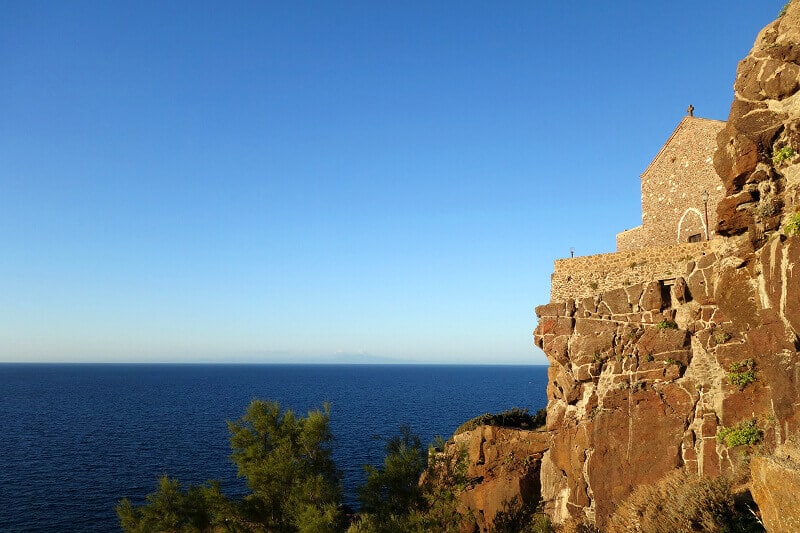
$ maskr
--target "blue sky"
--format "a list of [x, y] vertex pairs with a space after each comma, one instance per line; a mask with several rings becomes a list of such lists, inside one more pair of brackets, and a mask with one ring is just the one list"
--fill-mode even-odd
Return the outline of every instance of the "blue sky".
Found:
[[727, 118], [737, 62], [748, 52], [759, 29], [776, 16], [783, 1], [560, 2], [34, 2], [0, 2], [0, 361], [96, 361], [335, 362], [363, 356], [410, 362], [481, 363], [546, 363], [532, 342], [536, 305], [547, 303], [553, 259], [614, 250], [615, 233], [640, 224], [639, 176], [692, 103], [697, 117]]

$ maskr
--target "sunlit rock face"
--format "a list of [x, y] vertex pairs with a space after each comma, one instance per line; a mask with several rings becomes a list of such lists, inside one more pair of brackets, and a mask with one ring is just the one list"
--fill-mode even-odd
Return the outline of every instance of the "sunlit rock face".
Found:
[[460, 532], [465, 533], [475, 533], [493, 531], [495, 518], [498, 512], [508, 511], [511, 504], [535, 507], [541, 500], [540, 479], [540, 467], [542, 458], [549, 446], [550, 436], [546, 431], [509, 428], [482, 425], [470, 430], [458, 433], [447, 443], [447, 456], [465, 454], [467, 483], [465, 489], [458, 491], [459, 513], [462, 517]]
[[[537, 308], [539, 323], [533, 337], [550, 360], [547, 420], [552, 443], [541, 459], [541, 491], [548, 513], [557, 523], [573, 518], [605, 526], [618, 505], [639, 485], [653, 483], [677, 468], [708, 476], [743, 473], [763, 516], [786, 517], [785, 503], [796, 493], [797, 464], [773, 452], [800, 435], [800, 237], [792, 233], [792, 221], [800, 209], [800, 39], [800, 1], [789, 5], [785, 14], [760, 32], [751, 53], [739, 63], [735, 85], [735, 97], [726, 126], [719, 132], [714, 163], [726, 190], [718, 206], [717, 238], [701, 258], [688, 258], [679, 269], [646, 282], [622, 286], [587, 297], [552, 302]], [[754, 447], [722, 437], [754, 423], [761, 458], [749, 464]], [[772, 531], [785, 531], [785, 521], [766, 526]]]

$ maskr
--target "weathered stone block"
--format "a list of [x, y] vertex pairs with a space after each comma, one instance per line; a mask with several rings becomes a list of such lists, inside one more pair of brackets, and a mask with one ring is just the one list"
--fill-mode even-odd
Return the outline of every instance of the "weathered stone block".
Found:
[[762, 325], [753, 328], [745, 333], [745, 337], [749, 352], [763, 356], [795, 351], [795, 345], [787, 331], [786, 327], [775, 310], [770, 309], [761, 311], [760, 317], [763, 321]]
[[[741, 134], [729, 123], [719, 134], [717, 138], [718, 149], [714, 155], [714, 165], [726, 188], [728, 194], [736, 193], [744, 182], [748, 174], [755, 169], [759, 160], [758, 145], [745, 135]], [[718, 217], [722, 216], [718, 208]], [[718, 218], [718, 229], [720, 223]]]
[[660, 311], [664, 303], [662, 297], [661, 284], [657, 280], [646, 284], [644, 288], [642, 297], [640, 301], [640, 308], [646, 311]]
[[570, 372], [566, 368], [557, 366], [552, 374], [549, 371], [550, 379], [554, 386], [554, 399], [563, 399], [567, 404], [571, 404], [577, 401], [580, 397], [580, 384], [575, 380]]
[[575, 330], [575, 334], [570, 345], [570, 355], [572, 359], [576, 361], [583, 357], [592, 357], [596, 354], [612, 354], [616, 329], [616, 325], [610, 322], [596, 319], [576, 319]]
[[577, 311], [579, 316], [586, 316], [587, 313], [592, 314], [597, 312], [597, 303], [594, 297], [588, 297], [580, 299], [578, 306]]
[[751, 485], [751, 493], [759, 509], [763, 523], [767, 531], [781, 532], [800, 531], [800, 465], [788, 455], [784, 453], [780, 456], [754, 456], [750, 461]]
[[569, 335], [572, 333], [574, 325], [574, 319], [569, 317], [559, 317], [554, 319], [550, 319], [546, 321], [541, 330], [543, 334], [550, 333], [554, 335]]
[[569, 363], [568, 345], [569, 337], [566, 335], [561, 335], [557, 336], [553, 335], [545, 335], [542, 344], [540, 347], [550, 359], [554, 360], [561, 365], [565, 365]]
[[602, 302], [606, 304], [610, 310], [612, 314], [625, 314], [631, 312], [632, 308], [631, 307], [626, 289], [622, 288], [617, 289], [605, 292], [602, 297]]
[[733, 324], [736, 330], [744, 331], [748, 326], [759, 323], [755, 289], [752, 277], [746, 269], [742, 268], [735, 269], [728, 267], [721, 271], [715, 289], [715, 299], [719, 308]]
[[705, 270], [696, 269], [688, 278], [687, 285], [691, 297], [702, 305], [707, 305], [713, 303], [713, 287], [709, 287], [708, 280]]
[[740, 234], [746, 231], [753, 222], [753, 216], [751, 212], [745, 209], [738, 209], [742, 204], [754, 202], [752, 193], [745, 191], [735, 195], [724, 197], [717, 207], [718, 226], [717, 230], [719, 234], [728, 236]]
[[647, 327], [642, 335], [636, 343], [638, 353], [641, 356], [651, 355], [658, 360], [662, 354], [684, 351], [688, 350], [690, 346], [690, 337], [687, 331], [679, 329], [663, 329], [656, 327]]
[[587, 472], [593, 492], [598, 525], [602, 528], [615, 509], [630, 493], [635, 486], [656, 482], [664, 475], [679, 466], [681, 444], [683, 440], [684, 422], [681, 413], [689, 407], [688, 397], [684, 394], [682, 400], [679, 395], [667, 397], [651, 389], [609, 391], [604, 401], [604, 406], [611, 407], [595, 418], [593, 435], [594, 452], [588, 460]]
[[672, 297], [677, 303], [683, 304], [690, 300], [691, 300], [690, 292], [687, 286], [685, 279], [682, 277], [677, 277], [671, 290], [672, 292]]
[[800, 74], [800, 67], [794, 64], [775, 61], [765, 66], [765, 71], [762, 75], [766, 77], [766, 81], [763, 84], [763, 91], [767, 98], [774, 99], [781, 99], [794, 93], [798, 87], [798, 77]]
[[536, 316], [540, 318], [545, 317], [561, 317], [566, 315], [566, 306], [565, 302], [555, 302], [544, 305], [538, 306], [535, 309]]
[[717, 256], [713, 253], [708, 253], [710, 254], [703, 255], [697, 262], [696, 268], [700, 270], [706, 269], [714, 266], [717, 260]]

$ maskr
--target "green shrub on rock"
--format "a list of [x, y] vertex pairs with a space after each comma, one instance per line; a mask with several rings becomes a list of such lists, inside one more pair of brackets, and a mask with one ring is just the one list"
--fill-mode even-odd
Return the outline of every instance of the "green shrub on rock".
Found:
[[789, 160], [796, 155], [794, 149], [790, 146], [784, 146], [774, 152], [772, 160], [774, 166], [777, 166], [784, 162]]
[[794, 236], [800, 234], [800, 211], [797, 211], [790, 217], [788, 222], [784, 226], [784, 230], [787, 236]]
[[761, 440], [763, 433], [756, 425], [756, 420], [749, 420], [732, 427], [724, 428], [720, 429], [717, 435], [717, 439], [720, 443], [724, 443], [728, 447], [732, 447], [745, 445], [750, 446], [757, 444]]
[[755, 362], [751, 359], [747, 359], [743, 361], [731, 364], [729, 373], [727, 375], [729, 383], [736, 386], [742, 391], [747, 385], [756, 381], [755, 368]]
[[495, 414], [491, 414], [487, 413], [476, 417], [464, 423], [455, 430], [454, 435], [469, 431], [483, 425], [512, 428], [527, 429], [536, 429], [544, 425], [546, 421], [546, 409], [541, 409], [534, 415], [529, 414], [528, 408], [522, 409], [515, 407], [514, 408]]

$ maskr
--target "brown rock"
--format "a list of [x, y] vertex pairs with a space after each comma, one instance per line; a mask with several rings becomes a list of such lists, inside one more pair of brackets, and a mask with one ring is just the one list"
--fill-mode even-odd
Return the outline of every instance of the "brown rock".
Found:
[[563, 302], [557, 302], [539, 306], [538, 305], [535, 309], [536, 316], [540, 318], [545, 317], [561, 317], [566, 315], [566, 304]]
[[546, 432], [484, 426], [454, 436], [452, 444], [448, 444], [448, 452], [453, 453], [457, 447], [467, 448], [467, 475], [473, 481], [459, 496], [461, 514], [471, 519], [462, 524], [462, 531], [484, 531], [492, 529], [495, 516], [506, 504], [514, 499], [524, 505], [535, 505], [540, 499], [540, 468], [542, 457], [549, 446], [550, 434]]
[[641, 308], [646, 311], [660, 311], [664, 303], [662, 298], [661, 283], [657, 281], [654, 281], [646, 284], [644, 288], [640, 304]]
[[643, 284], [639, 283], [626, 287], [625, 289], [628, 299], [629, 304], [632, 306], [638, 306], [643, 290]]
[[[751, 57], [747, 57], [739, 63], [736, 80], [734, 84], [734, 89], [739, 97], [749, 100], [761, 101], [767, 99], [762, 90], [763, 84], [760, 74], [764, 61]], [[772, 60], [775, 64], [780, 64], [780, 62]]]
[[698, 302], [702, 305], [708, 305], [714, 303], [713, 294], [714, 290], [712, 281], [713, 277], [711, 269], [697, 269], [687, 278], [687, 285], [689, 292], [694, 300]]
[[619, 288], [603, 293], [602, 300], [608, 307], [612, 314], [625, 314], [631, 312], [631, 304], [629, 303], [628, 294], [625, 288]]
[[[759, 109], [750, 109], [738, 115], [737, 110], [732, 110], [731, 116], [737, 130], [748, 132], [748, 136], [754, 139], [758, 146], [763, 150], [770, 148], [778, 132], [783, 129], [783, 123], [787, 118], [786, 114], [774, 112], [768, 109], [762, 104], [763, 108]], [[750, 108], [753, 104], [749, 102], [745, 103], [737, 100], [734, 105], [744, 105]]]
[[728, 267], [721, 272], [715, 290], [715, 299], [719, 308], [733, 324], [734, 329], [741, 331], [747, 330], [748, 326], [759, 322], [755, 291], [752, 278], [747, 270], [743, 268], [732, 268]]
[[578, 316], [583, 317], [597, 312], [597, 304], [596, 300], [592, 297], [588, 297], [580, 300], [577, 310]]
[[719, 458], [717, 451], [717, 441], [716, 437], [718, 425], [715, 413], [706, 413], [703, 417], [700, 446], [701, 446], [702, 466], [702, 474], [713, 477], [719, 475], [721, 468]]
[[768, 62], [765, 66], [765, 72], [761, 75], [768, 77], [763, 84], [763, 91], [768, 98], [779, 100], [791, 95], [797, 91], [798, 85], [798, 77], [800, 74], [800, 68], [796, 65], [775, 60]]
[[551, 366], [548, 372], [550, 382], [553, 386], [553, 395], [547, 394], [553, 399], [562, 399], [566, 404], [571, 404], [578, 400], [581, 395], [581, 390], [580, 385], [572, 375], [566, 368], [559, 366]]
[[[552, 430], [553, 445], [542, 459], [541, 478], [545, 507], [557, 522], [594, 516], [601, 531], [616, 506], [639, 484], [653, 482], [679, 466], [707, 477], [729, 473], [742, 457], [744, 447], [729, 448], [717, 441], [718, 428], [754, 418], [764, 435], [752, 464], [753, 492], [772, 531], [800, 531], [800, 523], [784, 521], [800, 508], [796, 461], [787, 465], [770, 456], [777, 445], [798, 438], [800, 427], [800, 238], [777, 235], [789, 212], [800, 205], [800, 158], [795, 157], [774, 167], [772, 157], [776, 148], [790, 146], [800, 152], [800, 46], [800, 2], [791, 2], [784, 17], [762, 30], [750, 55], [740, 63], [729, 120], [718, 136], [714, 165], [723, 182], [726, 196], [717, 206], [717, 238], [704, 245], [705, 255], [674, 271], [675, 283], [669, 292], [655, 277], [628, 287], [612, 287], [599, 298], [586, 298], [578, 302], [574, 323], [568, 328], [553, 322], [539, 338], [551, 362], [548, 387], [548, 428]], [[749, 359], [755, 362], [755, 381], [742, 388], [728, 382], [732, 364]], [[637, 276], [676, 259], [656, 248], [648, 250], [647, 268], [635, 270]], [[654, 324], [675, 317], [686, 330], [660, 329]], [[613, 257], [623, 267], [640, 258], [630, 254]]]
[[[679, 329], [661, 329], [657, 327], [647, 327], [642, 335], [637, 342], [637, 351], [640, 356], [652, 355], [656, 359], [661, 359], [668, 356], [664, 354], [671, 354], [679, 352], [687, 352], [690, 345], [690, 337], [687, 331]], [[686, 360], [684, 364], [689, 363]]]
[[767, 305], [771, 308], [779, 308], [782, 294], [782, 278], [781, 265], [783, 257], [783, 242], [779, 239], [773, 239], [765, 246], [757, 252], [758, 260], [761, 265], [761, 269], [764, 282], [764, 291], [767, 296]]
[[758, 507], [762, 521], [767, 531], [774, 532], [789, 532], [800, 531], [800, 465], [784, 453], [782, 456], [754, 456], [750, 461], [751, 483], [751, 494]]
[[569, 363], [568, 348], [568, 343], [569, 337], [565, 335], [556, 336], [554, 335], [547, 335], [542, 338], [542, 341], [540, 347], [548, 357], [554, 360], [561, 365], [565, 365]]
[[616, 325], [608, 321], [596, 319], [583, 319], [577, 318], [575, 325], [575, 333], [570, 344], [570, 350], [571, 358], [575, 361], [583, 357], [593, 359], [595, 354], [602, 355], [607, 355], [613, 353], [613, 348], [616, 330]]
[[795, 347], [794, 342], [791, 341], [791, 336], [787, 334], [786, 327], [775, 310], [763, 310], [759, 315], [762, 321], [761, 325], [750, 330], [745, 333], [745, 337], [749, 352], [763, 356], [769, 356], [781, 353], [794, 351]]
[[675, 281], [672, 291], [674, 297], [676, 301], [682, 304], [686, 302], [691, 299], [689, 293], [687, 285], [685, 279], [682, 277], [678, 277]]
[[795, 335], [800, 337], [800, 236], [795, 236], [787, 239], [786, 261], [788, 268], [786, 274], [786, 289], [784, 313], [787, 320], [793, 329]]
[[736, 130], [729, 124], [717, 135], [718, 149], [714, 156], [714, 165], [717, 172], [720, 176], [729, 194], [739, 190], [749, 173], [755, 169], [759, 160], [758, 145], [750, 139]]
[[[798, 87], [798, 76], [800, 69], [797, 65], [769, 57], [757, 58], [751, 56], [740, 62], [738, 75], [734, 88], [738, 95], [747, 100], [760, 100], [775, 99], [779, 100], [794, 93]], [[746, 129], [742, 131], [751, 131]]]
[[722, 199], [717, 207], [718, 224], [717, 231], [723, 235], [735, 235], [747, 231], [749, 225], [753, 223], [753, 217], [751, 213], [744, 209], [738, 209], [742, 204], [754, 202], [754, 198], [751, 192], [745, 191], [732, 196], [728, 196]]
[[551, 334], [554, 335], [571, 335], [574, 322], [574, 319], [567, 317], [558, 317], [556, 318], [545, 318], [541, 319], [539, 324], [533, 335], [540, 336]]
[[718, 258], [715, 253], [708, 253], [699, 258], [696, 269], [706, 269], [714, 266]]
[[690, 398], [683, 392], [667, 398], [655, 390], [641, 390], [637, 392], [625, 391], [616, 391], [612, 394], [621, 400], [621, 408], [605, 410], [594, 418], [593, 424], [594, 428], [593, 434], [594, 451], [587, 460], [587, 472], [594, 497], [598, 527], [602, 529], [611, 514], [636, 486], [655, 482], [667, 473], [679, 466], [681, 446], [684, 432], [684, 420], [681, 414], [689, 408]]

